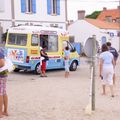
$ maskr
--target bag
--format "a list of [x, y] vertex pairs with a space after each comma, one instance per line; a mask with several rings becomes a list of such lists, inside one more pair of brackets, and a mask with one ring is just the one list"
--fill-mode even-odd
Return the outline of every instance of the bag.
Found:
[[9, 58], [5, 58], [5, 68], [9, 69], [8, 70], [8, 72], [12, 72], [15, 68], [15, 67], [12, 62]]

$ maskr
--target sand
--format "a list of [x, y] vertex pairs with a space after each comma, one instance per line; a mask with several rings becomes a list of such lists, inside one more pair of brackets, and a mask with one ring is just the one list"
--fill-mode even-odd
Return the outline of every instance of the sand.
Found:
[[115, 96], [113, 99], [110, 94], [109, 89], [107, 89], [107, 95], [102, 97], [101, 92], [101, 82], [98, 76], [98, 64], [96, 64], [96, 77], [95, 82], [96, 80], [95, 87], [95, 111], [90, 115], [86, 115], [85, 112], [86, 106], [87, 106], [89, 102], [90, 80], [90, 68], [89, 64], [85, 62], [86, 60], [85, 58], [81, 58], [81, 64], [76, 72], [70, 72], [70, 77], [66, 79], [65, 77], [64, 79], [64, 72], [63, 70], [57, 71], [53, 71], [47, 72], [48, 76], [47, 78], [41, 78], [37, 75], [36, 75], [29, 73], [14, 73], [10, 74], [8, 79], [7, 86], [7, 90], [9, 98], [9, 106], [8, 110], [10, 115], [7, 117], [2, 118], [1, 120], [119, 120], [120, 116], [120, 73], [119, 75], [120, 69], [120, 57], [117, 64], [116, 71], [116, 77]]

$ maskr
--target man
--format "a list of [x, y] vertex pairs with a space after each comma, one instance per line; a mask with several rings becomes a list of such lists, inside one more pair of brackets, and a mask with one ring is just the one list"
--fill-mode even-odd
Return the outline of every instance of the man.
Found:
[[[106, 44], [108, 47], [109, 51], [113, 54], [115, 63], [116, 66], [116, 62], [117, 60], [119, 55], [116, 49], [112, 47], [111, 46], [111, 42], [107, 42]], [[114, 72], [113, 79], [113, 83], [115, 86], [115, 74]]]

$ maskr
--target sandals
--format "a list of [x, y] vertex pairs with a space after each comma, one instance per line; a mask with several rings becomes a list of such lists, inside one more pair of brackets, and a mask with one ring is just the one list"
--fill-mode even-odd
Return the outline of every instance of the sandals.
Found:
[[47, 75], [42, 76], [44, 75], [39, 76], [42, 77], [47, 77]]

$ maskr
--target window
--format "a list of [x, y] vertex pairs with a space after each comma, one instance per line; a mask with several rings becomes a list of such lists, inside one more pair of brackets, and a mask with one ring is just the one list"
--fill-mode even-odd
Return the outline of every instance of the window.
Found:
[[24, 13], [36, 13], [36, 0], [21, 0], [21, 12]]
[[33, 34], [32, 36], [31, 43], [32, 46], [38, 46], [39, 42], [38, 44], [38, 35], [37, 34]]
[[60, 15], [60, 0], [47, 0], [47, 13], [53, 15]]
[[110, 22], [112, 22], [112, 17], [110, 16], [106, 16], [105, 19], [105, 21]]
[[0, 0], [0, 12], [3, 12], [4, 10], [4, 4], [5, 6], [4, 2], [6, 2], [4, 0]]
[[51, 2], [52, 8], [52, 13], [55, 14], [57, 13], [57, 8], [56, 10], [57, 7], [56, 0], [52, 0]]
[[120, 17], [118, 17], [117, 19], [116, 17], [116, 22], [119, 23], [120, 23]]
[[64, 48], [68, 46], [71, 52], [73, 52], [73, 51], [75, 48], [71, 43], [67, 41], [63, 41], [63, 49], [66, 49]]
[[8, 44], [15, 45], [26, 46], [27, 42], [27, 35], [25, 34], [14, 34], [10, 33], [8, 39]]
[[40, 47], [47, 46], [47, 52], [57, 52], [58, 50], [58, 36], [56, 35], [41, 35], [40, 38], [40, 46], [42, 46]]

